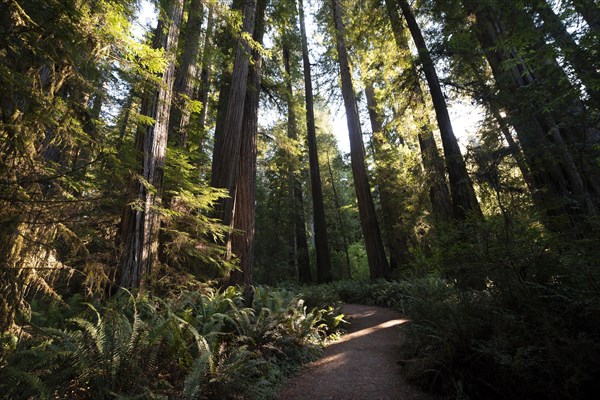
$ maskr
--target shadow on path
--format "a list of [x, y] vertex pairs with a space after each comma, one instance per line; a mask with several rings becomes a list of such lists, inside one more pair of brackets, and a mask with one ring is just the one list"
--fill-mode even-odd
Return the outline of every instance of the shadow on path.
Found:
[[400, 367], [397, 363], [401, 358], [399, 351], [399, 326], [408, 320], [392, 310], [377, 307], [347, 304], [342, 310], [351, 324], [350, 331], [339, 340], [327, 346], [323, 357], [302, 369], [299, 374], [289, 380], [287, 385], [279, 395], [278, 400], [305, 399], [324, 400], [328, 399], [343, 400], [358, 399], [381, 400], [425, 400], [430, 398], [420, 393], [414, 388], [405, 383], [400, 374]]

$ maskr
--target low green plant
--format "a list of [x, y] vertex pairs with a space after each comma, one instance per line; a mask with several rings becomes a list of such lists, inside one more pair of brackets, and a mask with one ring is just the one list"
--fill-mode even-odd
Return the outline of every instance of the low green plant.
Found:
[[[56, 320], [40, 317], [23, 326], [25, 334], [20, 342], [14, 343], [9, 356], [0, 366], [0, 392], [10, 399], [47, 398], [103, 399], [108, 398], [175, 398], [196, 399], [249, 397], [254, 399], [269, 398], [285, 376], [319, 355], [327, 328], [323, 321], [325, 314], [333, 314], [332, 309], [307, 308], [294, 290], [255, 287], [253, 307], [245, 309], [241, 291], [232, 287], [224, 290], [183, 291], [164, 300], [148, 294], [134, 296], [124, 290], [103, 305], [93, 305], [80, 300], [62, 304], [63, 312], [55, 311]], [[66, 321], [60, 316], [72, 314]]]
[[[534, 399], [586, 399], [598, 392], [600, 348], [600, 297], [596, 288], [597, 274], [592, 267], [596, 261], [582, 259], [581, 245], [569, 247], [567, 242], [558, 254], [549, 250], [537, 252], [542, 260], [535, 259], [535, 254], [527, 254], [525, 270], [519, 266], [516, 270], [509, 263], [523, 260], [502, 260], [494, 263], [490, 260], [480, 268], [490, 269], [486, 288], [479, 290], [460, 290], [453, 282], [434, 276], [398, 282], [339, 281], [309, 290], [315, 293], [327, 292], [347, 302], [384, 306], [398, 310], [410, 318], [410, 323], [402, 325], [403, 370], [407, 378], [427, 389], [455, 398], [488, 399], [523, 398]], [[487, 252], [501, 251], [485, 243]], [[579, 259], [573, 256], [573, 249], [579, 249]], [[576, 275], [568, 268], [576, 268], [582, 272]], [[556, 263], [543, 265], [543, 260]], [[528, 241], [529, 248], [535, 247]]]

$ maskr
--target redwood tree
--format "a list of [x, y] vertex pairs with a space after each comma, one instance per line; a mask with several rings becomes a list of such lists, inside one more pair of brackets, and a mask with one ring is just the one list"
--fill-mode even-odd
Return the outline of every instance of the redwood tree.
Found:
[[139, 152], [141, 168], [139, 177], [134, 177], [132, 184], [132, 201], [125, 209], [121, 222], [121, 241], [123, 248], [120, 269], [120, 285], [129, 288], [137, 288], [142, 284], [150, 272], [157, 257], [160, 215], [157, 209], [161, 204], [162, 186], [167, 145], [169, 121], [175, 72], [175, 53], [179, 38], [180, 26], [183, 14], [183, 0], [171, 0], [169, 4], [169, 12], [160, 19], [156, 29], [154, 47], [164, 49], [168, 62], [158, 89], [149, 89], [143, 98], [141, 114], [154, 119], [154, 124], [139, 127], [136, 134], [136, 148]]
[[[290, 194], [292, 205], [292, 223], [294, 232], [291, 234], [292, 240], [292, 262], [298, 272], [299, 278], [302, 282], [310, 282], [310, 267], [308, 247], [306, 231], [306, 226], [302, 186], [295, 167], [299, 163], [292, 160], [289, 167]], [[292, 76], [290, 54], [290, 50], [286, 41], [290, 39], [286, 37], [283, 44], [283, 57], [285, 73], [285, 91], [288, 116], [288, 125], [287, 127], [288, 137], [294, 141], [298, 141], [297, 121], [292, 83]]]
[[342, 90], [350, 139], [351, 162], [358, 204], [361, 226], [368, 258], [371, 279], [382, 278], [389, 278], [390, 270], [386, 256], [377, 220], [367, 172], [365, 162], [365, 153], [356, 98], [353, 87], [345, 36], [345, 30], [342, 19], [342, 11], [340, 5], [340, 0], [332, 0], [332, 7], [335, 29], [335, 37], [341, 78]]
[[[249, 69], [247, 89], [245, 98], [239, 164], [235, 195], [235, 207], [233, 221], [233, 227], [238, 231], [232, 235], [231, 242], [232, 253], [239, 257], [239, 269], [232, 272], [229, 282], [231, 284], [244, 285], [247, 289], [252, 283], [252, 273], [254, 254], [254, 238], [256, 177], [257, 135], [262, 56], [258, 50], [252, 50], [252, 65]], [[255, 24], [253, 38], [257, 43], [262, 43], [265, 28], [264, 19], [265, 10], [267, 5], [267, 0], [257, 0]]]
[[[331, 266], [326, 226], [325, 213], [323, 202], [322, 186], [318, 158], [314, 110], [314, 103], [311, 72], [304, 15], [303, 1], [299, 0], [298, 4], [302, 46], [302, 51], [305, 91], [307, 134], [310, 174], [314, 220], [316, 258], [317, 266], [317, 281], [321, 283], [330, 281], [332, 279], [331, 272]], [[310, 270], [300, 271], [300, 282], [310, 282]]]
[[[429, 196], [432, 208], [433, 219], [436, 223], [447, 222], [452, 218], [452, 207], [443, 160], [439, 153], [431, 127], [430, 119], [425, 112], [420, 121], [418, 137], [423, 167], [429, 185]], [[409, 58], [407, 63], [409, 67], [404, 72], [412, 85], [416, 105], [422, 108], [426, 108], [426, 103], [414, 61], [410, 54], [408, 38], [402, 25], [396, 0], [385, 0], [387, 12], [397, 48]]]
[[[226, 102], [222, 103], [223, 109], [222, 130], [218, 129], [215, 132], [215, 140], [213, 152], [211, 179], [211, 187], [222, 188], [227, 190], [229, 197], [221, 201], [217, 208], [217, 217], [226, 225], [231, 226], [233, 219], [235, 193], [239, 174], [240, 153], [242, 138], [242, 125], [244, 120], [245, 100], [247, 88], [250, 47], [243, 34], [252, 34], [254, 29], [255, 11], [256, 5], [255, 0], [244, 0], [242, 12], [242, 29], [236, 44], [234, 61], [230, 84], [228, 85]], [[227, 241], [228, 251], [232, 247], [228, 237]], [[222, 90], [221, 96], [225, 95]]]
[[203, 5], [201, 0], [191, 0], [188, 5], [188, 19], [184, 29], [183, 40], [183, 44], [178, 62], [173, 90], [174, 92], [174, 106], [171, 111], [170, 130], [169, 134], [176, 136], [176, 141], [180, 147], [185, 147], [188, 135], [187, 130], [190, 119], [190, 110], [188, 104], [192, 97], [194, 91], [197, 72], [197, 65], [200, 46], [201, 28], [203, 17]]
[[401, 9], [419, 54], [419, 59], [427, 80], [442, 140], [447, 171], [449, 177], [454, 217], [458, 219], [464, 219], [470, 212], [478, 216], [482, 215], [476, 195], [457, 141], [454, 134], [444, 95], [442, 91], [434, 64], [420, 29], [407, 0], [398, 0]]

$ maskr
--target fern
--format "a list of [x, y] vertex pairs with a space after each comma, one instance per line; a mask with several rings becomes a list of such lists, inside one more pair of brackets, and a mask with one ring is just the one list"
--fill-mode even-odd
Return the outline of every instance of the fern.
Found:
[[37, 398], [42, 400], [51, 398], [51, 393], [47, 387], [39, 377], [32, 373], [16, 368], [6, 366], [0, 369], [0, 391], [5, 393], [6, 398], [21, 399]]
[[184, 383], [183, 393], [182, 398], [192, 400], [199, 398], [203, 387], [207, 382], [207, 374], [210, 369], [210, 365], [209, 361], [211, 357], [212, 353], [207, 350], [203, 355], [195, 360], [191, 370], [186, 377]]

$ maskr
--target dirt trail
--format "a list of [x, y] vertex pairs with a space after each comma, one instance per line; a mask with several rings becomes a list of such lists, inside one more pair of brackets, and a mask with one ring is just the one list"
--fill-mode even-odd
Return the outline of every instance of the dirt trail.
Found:
[[339, 340], [327, 346], [323, 357], [307, 366], [291, 379], [279, 395], [278, 400], [326, 400], [330, 399], [343, 400], [428, 400], [432, 398], [405, 383], [401, 376], [398, 362], [401, 358], [399, 354], [399, 325], [406, 322], [405, 318], [393, 311], [378, 307], [347, 304], [342, 310], [351, 324], [350, 331]]

